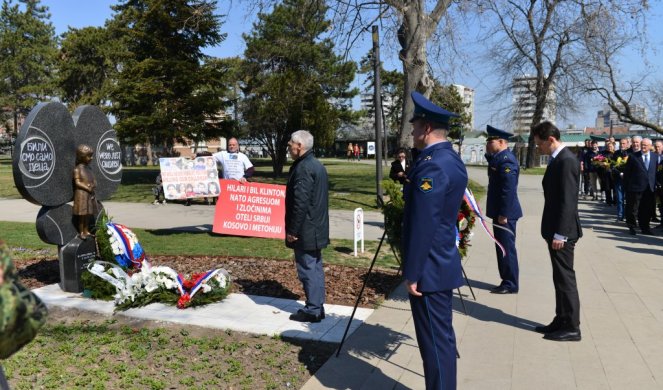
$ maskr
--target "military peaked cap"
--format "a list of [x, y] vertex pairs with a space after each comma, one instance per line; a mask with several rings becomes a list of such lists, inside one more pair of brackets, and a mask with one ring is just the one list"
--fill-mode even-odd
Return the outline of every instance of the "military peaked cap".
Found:
[[413, 116], [410, 120], [411, 123], [418, 119], [423, 119], [443, 125], [448, 127], [450, 118], [459, 117], [458, 114], [448, 111], [436, 105], [427, 99], [421, 94], [415, 91], [410, 94], [414, 104], [414, 112]]

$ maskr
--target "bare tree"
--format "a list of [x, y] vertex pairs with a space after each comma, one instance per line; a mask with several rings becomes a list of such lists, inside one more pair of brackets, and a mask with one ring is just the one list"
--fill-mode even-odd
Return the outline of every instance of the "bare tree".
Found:
[[[603, 6], [599, 5], [585, 15], [590, 27], [585, 40], [589, 60], [580, 75], [579, 80], [586, 92], [598, 94], [617, 115], [620, 121], [649, 128], [663, 135], [663, 127], [660, 122], [660, 113], [663, 103], [662, 95], [663, 91], [656, 87], [656, 83], [648, 82], [648, 73], [633, 80], [621, 80], [620, 68], [618, 58], [625, 49], [641, 43], [647, 44], [638, 38], [644, 36], [639, 23], [629, 26]], [[634, 109], [636, 104], [641, 105], [648, 100], [656, 115], [653, 122]], [[644, 13], [637, 13], [638, 18], [643, 17]]]
[[[503, 93], [508, 93], [513, 79], [526, 76], [534, 77], [529, 90], [535, 99], [530, 127], [535, 126], [543, 120], [545, 109], [551, 105], [560, 116], [577, 110], [577, 97], [584, 91], [579, 88], [577, 76], [586, 65], [585, 40], [593, 26], [601, 21], [590, 15], [593, 10], [601, 5], [608, 13], [629, 16], [646, 5], [646, 0], [503, 0], [501, 1], [479, 1], [480, 10], [495, 16], [495, 23], [484, 36], [491, 48], [489, 54], [492, 61], [497, 63], [498, 71], [502, 78]], [[535, 147], [533, 137], [530, 132], [526, 164], [528, 168], [534, 166]]]
[[[442, 19], [452, 4], [453, 0], [386, 0], [382, 1], [366, 0], [330, 0], [328, 4], [333, 22], [334, 30], [329, 33], [335, 37], [339, 47], [343, 47], [347, 55], [362, 34], [370, 30], [370, 26], [376, 23], [388, 23], [397, 36], [400, 48], [399, 55], [403, 67], [404, 83], [402, 103], [403, 111], [398, 136], [400, 146], [412, 146], [409, 121], [415, 109], [409, 96], [414, 89], [429, 97], [434, 84], [429, 72], [427, 53], [427, 45], [437, 30]], [[278, 0], [245, 0], [260, 9], [272, 6]], [[464, 3], [468, 0], [462, 0], [458, 3]]]

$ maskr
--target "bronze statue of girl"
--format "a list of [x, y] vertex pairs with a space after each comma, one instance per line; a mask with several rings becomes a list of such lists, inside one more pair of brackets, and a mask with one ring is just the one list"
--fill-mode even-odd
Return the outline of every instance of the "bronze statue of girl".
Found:
[[89, 164], [91, 162], [94, 151], [87, 145], [81, 145], [77, 148], [76, 155], [76, 166], [74, 172], [74, 193], [73, 214], [77, 219], [77, 228], [80, 238], [85, 239], [91, 235], [89, 231], [90, 223], [98, 209], [95, 193], [96, 183], [94, 176]]

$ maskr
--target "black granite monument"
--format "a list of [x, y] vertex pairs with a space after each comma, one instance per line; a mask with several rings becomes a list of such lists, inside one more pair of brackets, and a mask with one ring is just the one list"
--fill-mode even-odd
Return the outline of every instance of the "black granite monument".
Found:
[[[95, 196], [98, 201], [110, 198], [120, 184], [122, 173], [120, 145], [107, 117], [99, 108], [92, 106], [80, 106], [71, 117], [63, 103], [39, 103], [30, 113], [19, 131], [13, 156], [13, 173], [16, 186], [25, 199], [42, 207], [37, 216], [36, 227], [38, 235], [44, 242], [58, 246], [61, 287], [66, 292], [82, 292], [80, 277], [83, 266], [97, 255], [94, 237], [81, 240], [74, 222], [73, 209], [70, 204], [74, 195], [74, 170], [76, 163], [76, 149], [83, 144], [91, 146], [94, 151], [93, 159], [89, 164], [96, 180]], [[97, 213], [95, 221], [104, 210], [100, 202]]]

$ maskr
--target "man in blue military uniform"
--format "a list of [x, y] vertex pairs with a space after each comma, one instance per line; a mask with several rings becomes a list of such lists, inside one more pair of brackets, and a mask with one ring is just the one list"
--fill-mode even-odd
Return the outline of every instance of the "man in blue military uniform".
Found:
[[490, 291], [491, 293], [500, 294], [518, 293], [519, 287], [518, 279], [519, 273], [517, 254], [515, 243], [516, 237], [516, 228], [517, 220], [523, 216], [517, 193], [519, 170], [518, 162], [515, 156], [508, 148], [508, 139], [514, 135], [498, 128], [487, 125], [487, 131], [488, 135], [486, 147], [486, 158], [489, 163], [488, 170], [489, 181], [486, 208], [486, 216], [493, 219], [494, 233], [495, 237], [503, 246], [507, 255], [503, 255], [502, 251], [496, 243], [497, 262], [501, 283]]
[[423, 361], [426, 389], [447, 390], [456, 389], [456, 344], [452, 321], [452, 290], [462, 285], [461, 260], [456, 244], [457, 216], [468, 180], [465, 166], [447, 139], [450, 118], [458, 116], [435, 105], [416, 91], [411, 94], [415, 106], [414, 115], [411, 120], [414, 145], [420, 152], [408, 175], [409, 180], [404, 187], [405, 204], [402, 237], [404, 277], [409, 296], [418, 344]]

